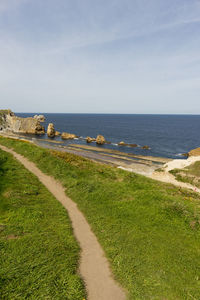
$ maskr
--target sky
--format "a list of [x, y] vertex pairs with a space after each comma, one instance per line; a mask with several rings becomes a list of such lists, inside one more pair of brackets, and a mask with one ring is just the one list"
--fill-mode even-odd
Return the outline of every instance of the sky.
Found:
[[125, 113], [200, 114], [200, 0], [0, 0], [0, 108], [9, 108], [16, 112], [88, 113]]

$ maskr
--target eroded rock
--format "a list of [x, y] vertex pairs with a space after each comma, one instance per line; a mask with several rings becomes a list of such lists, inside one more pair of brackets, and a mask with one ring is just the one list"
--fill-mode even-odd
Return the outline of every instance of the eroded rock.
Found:
[[102, 145], [106, 143], [106, 141], [104, 137], [105, 136], [99, 135], [98, 135], [96, 139], [96, 143], [99, 145]]
[[52, 137], [51, 138], [55, 137], [55, 131], [54, 124], [53, 123], [49, 123], [47, 130], [47, 133], [48, 137]]
[[123, 141], [122, 141], [118, 143], [119, 146], [123, 146], [128, 145]]
[[62, 134], [58, 131], [55, 131], [55, 136], [60, 136]]
[[95, 138], [87, 137], [86, 140], [87, 143], [91, 143], [92, 142], [97, 140]]
[[32, 118], [36, 119], [41, 122], [45, 122], [45, 116], [43, 115], [36, 115]]
[[75, 134], [67, 133], [68, 132], [63, 132], [61, 136], [63, 140], [64, 139], [73, 139], [77, 137]]
[[40, 122], [36, 119], [30, 117], [26, 118], [23, 118], [15, 116], [14, 113], [10, 110], [0, 110], [0, 125], [4, 131], [9, 131], [14, 133], [33, 134], [40, 135], [45, 133], [45, 130], [43, 126], [41, 126]]

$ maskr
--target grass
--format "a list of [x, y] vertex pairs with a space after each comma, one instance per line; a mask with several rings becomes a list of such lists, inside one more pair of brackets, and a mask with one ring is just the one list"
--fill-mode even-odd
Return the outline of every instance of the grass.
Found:
[[65, 210], [61, 205], [46, 189], [38, 180], [10, 155], [0, 150], [0, 299], [8, 299], [12, 300], [17, 299], [68, 299], [72, 300], [85, 298], [84, 284], [77, 273], [77, 269], [79, 260], [79, 247], [74, 237], [69, 219]]
[[103, 248], [110, 262], [114, 276], [127, 290], [129, 294], [128, 299], [172, 300], [176, 299], [200, 299], [200, 198], [198, 194], [166, 184], [154, 181], [139, 175], [96, 163], [74, 155], [40, 148], [32, 144], [0, 137], [0, 143], [12, 148], [35, 162], [42, 171], [55, 177], [66, 187], [66, 193], [77, 203], [79, 208], [85, 215]]
[[175, 169], [169, 172], [173, 174], [178, 181], [180, 181], [192, 184], [193, 185], [200, 188], [200, 161], [198, 161], [183, 169]]

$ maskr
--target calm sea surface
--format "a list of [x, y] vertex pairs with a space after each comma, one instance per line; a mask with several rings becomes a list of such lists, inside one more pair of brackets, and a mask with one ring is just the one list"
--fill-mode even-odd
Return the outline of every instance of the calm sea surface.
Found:
[[[54, 123], [55, 129], [61, 132], [66, 131], [77, 135], [84, 138], [87, 136], [95, 137], [99, 134], [102, 134], [106, 139], [112, 143], [111, 145], [104, 145], [103, 147], [122, 151], [128, 153], [166, 157], [173, 158], [182, 158], [181, 154], [187, 152], [192, 149], [200, 146], [200, 115], [140, 115], [100, 114], [48, 114], [42, 113], [46, 116], [45, 129], [50, 122]], [[145, 150], [138, 147], [137, 148], [123, 147], [116, 144], [123, 140], [126, 143], [138, 144], [140, 146], [148, 145], [151, 150]], [[85, 140], [81, 138], [73, 141], [65, 141], [65, 144], [75, 143], [82, 144], [86, 144]], [[16, 115], [23, 117], [32, 116], [37, 113], [32, 114], [16, 113]], [[89, 145], [96, 146], [95, 142]], [[47, 138], [46, 136], [39, 138]], [[56, 140], [60, 140], [59, 136]]]

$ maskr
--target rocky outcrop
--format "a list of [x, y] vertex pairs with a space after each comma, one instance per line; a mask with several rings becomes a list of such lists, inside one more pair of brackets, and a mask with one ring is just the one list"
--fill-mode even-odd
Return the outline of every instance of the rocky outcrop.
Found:
[[132, 147], [136, 147], [139, 145], [135, 144], [129, 144], [122, 141], [121, 142], [117, 144], [120, 146], [125, 146]]
[[182, 153], [181, 155], [185, 157], [188, 157], [189, 155], [189, 153]]
[[150, 147], [146, 145], [141, 147], [143, 149], [148, 149], [146, 150], [150, 149]]
[[32, 118], [36, 119], [41, 122], [45, 122], [45, 116], [43, 115], [36, 115]]
[[200, 148], [197, 148], [192, 150], [188, 153], [188, 156], [200, 156]]
[[56, 131], [55, 132], [55, 136], [60, 136], [62, 134], [60, 132]]
[[47, 133], [48, 137], [52, 137], [51, 138], [55, 137], [55, 131], [54, 124], [53, 123], [49, 123], [47, 130]]
[[86, 141], [87, 143], [91, 143], [92, 142], [97, 140], [95, 138], [87, 137], [86, 136]]
[[13, 112], [9, 110], [0, 110], [0, 125], [3, 131], [9, 131], [14, 133], [33, 134], [39, 135], [45, 133], [45, 130], [43, 126], [41, 126], [40, 122], [36, 119], [30, 117], [26, 118], [23, 118], [15, 116]]
[[119, 146], [123, 146], [127, 145], [124, 141], [120, 141], [122, 142], [118, 143]]
[[105, 136], [99, 135], [98, 135], [96, 139], [96, 143], [99, 145], [102, 145], [106, 143], [106, 141], [104, 137]]
[[77, 137], [75, 134], [67, 133], [68, 132], [63, 132], [61, 136], [62, 139], [67, 139], [65, 140], [69, 139], [73, 139]]

